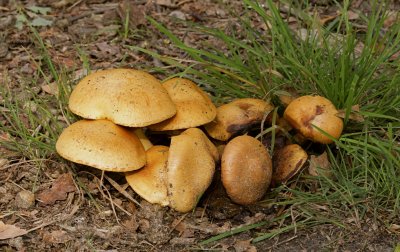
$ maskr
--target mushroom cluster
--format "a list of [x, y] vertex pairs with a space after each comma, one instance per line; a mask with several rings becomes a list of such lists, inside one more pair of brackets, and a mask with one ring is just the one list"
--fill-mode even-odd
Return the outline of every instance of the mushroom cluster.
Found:
[[[284, 183], [302, 168], [308, 158], [307, 154], [298, 144], [291, 144], [281, 148], [271, 157], [265, 144], [254, 137], [246, 134], [264, 121], [271, 122], [269, 114], [274, 109], [273, 105], [261, 99], [249, 98], [238, 99], [217, 108], [206, 93], [190, 80], [182, 78], [172, 78], [162, 83], [149, 73], [131, 69], [112, 69], [98, 71], [87, 76], [78, 83], [72, 92], [69, 101], [70, 111], [83, 118], [68, 126], [59, 137], [56, 144], [56, 151], [64, 158], [77, 163], [94, 167], [105, 171], [123, 172], [127, 181], [133, 190], [148, 202], [170, 207], [181, 212], [189, 212], [194, 208], [202, 195], [210, 185], [213, 179], [217, 164], [221, 162], [221, 179], [228, 195], [234, 203], [245, 205], [253, 204], [262, 198], [271, 184]], [[292, 100], [279, 122], [287, 128], [292, 126], [305, 137], [320, 143], [327, 143], [340, 136], [344, 124], [336, 118], [334, 107], [327, 99], [311, 97]], [[168, 132], [170, 141], [167, 145], [153, 144], [148, 137], [150, 133], [159, 137], [163, 135], [155, 132]], [[301, 105], [307, 99], [313, 100], [307, 105]], [[325, 120], [335, 120], [336, 126]]]

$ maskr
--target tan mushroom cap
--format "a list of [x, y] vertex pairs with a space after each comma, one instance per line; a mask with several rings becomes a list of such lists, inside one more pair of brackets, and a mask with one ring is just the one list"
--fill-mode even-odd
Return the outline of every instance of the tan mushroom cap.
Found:
[[162, 84], [167, 91], [172, 100], [176, 106], [177, 112], [173, 117], [157, 124], [149, 126], [150, 129], [156, 131], [163, 131], [181, 129], [185, 129], [199, 126], [211, 122], [216, 116], [217, 110], [208, 95], [193, 82], [191, 80], [182, 78], [173, 78], [166, 81]]
[[197, 128], [189, 128], [182, 132], [181, 135], [188, 135], [193, 138], [195, 138], [202, 139], [204, 142], [207, 148], [214, 160], [214, 161], [218, 162], [220, 159], [220, 157], [219, 152], [217, 148], [209, 139], [203, 131]]
[[62, 157], [73, 162], [90, 166], [106, 171], [121, 172], [129, 171], [138, 169], [144, 166], [146, 162], [145, 152], [143, 146], [138, 138], [132, 132], [125, 128], [117, 125], [107, 120], [81, 120], [72, 124], [65, 129], [59, 137], [56, 144], [56, 150]]
[[332, 143], [334, 141], [312, 125], [315, 125], [335, 139], [339, 138], [343, 129], [343, 120], [336, 115], [338, 112], [332, 102], [325, 98], [320, 96], [303, 96], [294, 100], [289, 104], [284, 113], [284, 118], [305, 137], [315, 142], [326, 144]]
[[215, 163], [213, 155], [210, 150], [210, 146], [206, 142], [204, 137], [206, 137], [200, 129], [192, 128], [187, 130], [180, 135], [171, 138], [171, 143], [169, 152], [167, 169], [168, 191], [170, 202], [170, 207], [180, 212], [189, 212], [194, 208], [202, 195], [210, 185], [215, 171]]
[[268, 152], [261, 142], [250, 136], [244, 135], [233, 138], [226, 146], [222, 155], [221, 166], [221, 179], [227, 193], [233, 202], [243, 205], [247, 205], [252, 204], [260, 200], [267, 190], [271, 182], [272, 172], [272, 162]]
[[273, 110], [273, 106], [265, 101], [260, 99], [250, 98], [244, 98], [242, 99], [238, 99], [231, 102], [223, 105], [217, 108], [217, 115], [215, 119], [210, 123], [205, 125], [205, 129], [211, 137], [218, 140], [225, 141], [229, 139], [233, 135], [243, 130], [248, 128], [253, 125], [261, 122], [266, 113]]
[[102, 70], [91, 74], [82, 79], [77, 85], [72, 92], [69, 101], [69, 107], [72, 112], [84, 118], [91, 119], [107, 119], [112, 121], [116, 124], [133, 127], [141, 127], [160, 122], [173, 116], [176, 112], [176, 108], [166, 90], [156, 78], [146, 72], [130, 69], [112, 69], [108, 70]]
[[277, 184], [286, 182], [291, 178], [297, 174], [301, 169], [307, 160], [309, 155], [304, 151], [302, 147], [297, 144], [290, 144], [277, 151], [274, 155], [273, 164], [274, 170], [272, 180]]
[[152, 147], [146, 151], [147, 164], [143, 168], [136, 171], [129, 172], [125, 174], [126, 179], [129, 184], [136, 193], [149, 202], [155, 204], [159, 204], [166, 207], [169, 203], [167, 189], [167, 168], [168, 152], [169, 148], [165, 146], [157, 145]]

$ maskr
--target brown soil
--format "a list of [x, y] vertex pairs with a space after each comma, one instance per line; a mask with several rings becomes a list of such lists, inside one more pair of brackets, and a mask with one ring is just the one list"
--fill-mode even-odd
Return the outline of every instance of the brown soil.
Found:
[[[184, 251], [202, 249], [198, 242], [237, 227], [269, 220], [290, 209], [279, 209], [275, 206], [256, 205], [249, 207], [235, 205], [229, 200], [217, 179], [193, 212], [185, 214], [150, 204], [138, 197], [128, 186], [122, 175], [106, 173], [104, 177], [96, 170], [62, 161], [56, 153], [45, 160], [30, 160], [0, 146], [0, 238], [2, 230], [1, 222], [26, 230], [28, 233], [9, 239], [0, 239], [0, 251]], [[87, 60], [91, 69], [104, 69], [114, 67], [152, 68], [164, 66], [159, 60], [129, 49], [128, 45], [135, 45], [175, 57], [185, 58], [184, 54], [178, 50], [145, 19], [146, 14], [165, 24], [188, 45], [200, 47], [210, 44], [219, 47], [224, 47], [219, 41], [192, 30], [176, 20], [176, 18], [204, 24], [224, 30], [228, 33], [238, 25], [237, 20], [224, 5], [215, 1], [182, 1], [166, 0], [117, 2], [100, 0], [70, 1], [31, 0], [16, 3], [0, 0], [0, 75], [1, 85], [7, 85], [18, 94], [14, 97], [23, 103], [32, 99], [30, 94], [23, 91], [22, 85], [31, 82], [37, 84], [33, 89], [51, 98], [52, 91], [38, 71], [38, 64], [43, 66], [44, 71], [51, 78], [42, 58], [43, 54], [30, 29], [25, 25], [20, 30], [16, 28], [20, 16], [18, 11], [20, 7], [38, 6], [52, 8], [48, 14], [30, 12], [29, 23], [40, 17], [52, 22], [48, 27], [43, 20], [36, 20], [36, 28], [55, 64], [63, 66], [76, 82], [84, 73], [83, 61]], [[400, 238], [383, 226], [384, 221], [366, 218], [361, 221], [345, 223], [346, 228], [340, 228], [334, 225], [321, 225], [297, 230], [253, 244], [250, 240], [260, 234], [291, 223], [272, 223], [204, 246], [216, 250], [243, 251], [392, 251]], [[335, 13], [335, 7], [327, 3], [318, 6], [319, 12], [325, 15]], [[123, 22], [130, 7], [129, 35], [124, 37]], [[241, 1], [229, 1], [229, 8], [240, 13], [242, 9]], [[140, 207], [120, 192], [125, 192], [140, 202]], [[0, 129], [0, 138], [10, 138]], [[4, 117], [0, 117], [3, 123], [7, 125]], [[158, 75], [161, 79], [167, 76]]]

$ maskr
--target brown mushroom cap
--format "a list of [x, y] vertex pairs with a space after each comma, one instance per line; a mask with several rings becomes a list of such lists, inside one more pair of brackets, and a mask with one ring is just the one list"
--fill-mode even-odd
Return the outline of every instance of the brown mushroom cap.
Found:
[[273, 106], [265, 101], [260, 99], [250, 98], [245, 98], [241, 99], [238, 99], [227, 104], [225, 104], [217, 108], [217, 115], [215, 119], [211, 122], [205, 125], [205, 129], [211, 137], [218, 140], [225, 141], [235, 134], [248, 128], [256, 124], [261, 122], [265, 114], [272, 110], [273, 110]]
[[173, 116], [176, 112], [176, 108], [167, 92], [156, 78], [146, 72], [130, 69], [112, 69], [95, 72], [87, 76], [79, 82], [72, 92], [69, 101], [69, 107], [72, 112], [84, 118], [91, 119], [107, 119], [112, 121], [116, 124], [133, 127], [141, 127], [160, 122]]
[[291, 178], [297, 174], [301, 169], [305, 163], [308, 157], [307, 153], [302, 149], [302, 147], [297, 144], [290, 144], [275, 152], [273, 160], [273, 164], [274, 170], [272, 178], [273, 182], [278, 184], [287, 182]]
[[252, 204], [260, 200], [267, 190], [270, 184], [272, 175], [272, 162], [268, 152], [261, 142], [254, 138], [249, 136], [244, 135], [233, 138], [226, 146], [222, 155], [221, 166], [221, 179], [228, 195], [232, 201], [238, 204], [245, 205]]
[[129, 184], [135, 192], [139, 194], [144, 199], [151, 203], [159, 204], [166, 207], [169, 203], [167, 189], [167, 165], [168, 153], [169, 147], [157, 145], [152, 147], [146, 151], [147, 164], [143, 168], [136, 171], [129, 172], [125, 174], [126, 179]]
[[215, 170], [215, 163], [213, 155], [210, 150], [210, 146], [206, 143], [204, 134], [200, 129], [192, 128], [187, 130], [180, 135], [171, 137], [171, 142], [168, 159], [167, 173], [168, 181], [168, 191], [170, 202], [170, 206], [174, 209], [180, 212], [187, 212], [193, 209], [202, 195], [211, 183]]
[[202, 125], [210, 122], [215, 118], [217, 111], [215, 106], [206, 93], [202, 90], [193, 82], [187, 79], [181, 78], [173, 78], [166, 81], [162, 84], [167, 91], [172, 100], [176, 106], [177, 112], [173, 117], [162, 122], [149, 126], [150, 129], [156, 131], [163, 131], [181, 129], [185, 129]]
[[143, 146], [138, 138], [132, 132], [125, 128], [117, 125], [107, 120], [81, 120], [72, 124], [64, 130], [57, 140], [56, 147], [57, 152], [64, 158], [77, 163], [94, 167], [103, 170], [117, 172], [124, 172], [138, 169], [144, 166], [146, 162], [145, 152]]
[[299, 130], [302, 135], [311, 140], [319, 143], [328, 144], [334, 141], [312, 125], [315, 125], [335, 139], [339, 138], [343, 129], [343, 123], [342, 119], [336, 116], [338, 112], [334, 105], [326, 98], [319, 96], [303, 96], [294, 100], [289, 104], [284, 113], [284, 117], [295, 129]]

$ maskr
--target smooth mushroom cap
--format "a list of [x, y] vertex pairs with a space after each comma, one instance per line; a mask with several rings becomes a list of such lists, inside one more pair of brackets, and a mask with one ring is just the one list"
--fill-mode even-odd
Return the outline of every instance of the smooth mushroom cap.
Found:
[[144, 166], [146, 162], [146, 158], [144, 148], [137, 136], [127, 129], [117, 125], [107, 120], [80, 120], [70, 125], [62, 132], [57, 141], [56, 146], [57, 152], [64, 158], [77, 163], [94, 167], [105, 171], [122, 172], [134, 170], [138, 169]]
[[192, 128], [177, 136], [171, 137], [171, 143], [169, 152], [167, 169], [168, 191], [170, 202], [170, 207], [180, 212], [187, 212], [193, 209], [202, 195], [210, 185], [215, 171], [215, 163], [213, 155], [210, 151], [210, 148], [206, 142], [204, 137], [201, 137], [202, 131], [196, 128]]
[[107, 119], [112, 121], [117, 124], [132, 127], [141, 127], [160, 122], [173, 116], [176, 112], [175, 106], [165, 89], [157, 79], [151, 75], [142, 71], [130, 69], [110, 69], [108, 70], [102, 70], [91, 74], [82, 79], [77, 85], [72, 92], [69, 101], [69, 107], [72, 112], [84, 118], [91, 119]]
[[335, 139], [339, 138], [343, 129], [343, 120], [336, 115], [338, 112], [332, 102], [325, 98], [320, 96], [303, 96], [294, 100], [289, 104], [284, 113], [284, 118], [296, 129], [304, 136], [312, 141], [327, 144], [334, 142], [332, 139], [313, 126], [313, 125], [321, 129]]
[[261, 122], [264, 116], [268, 113], [273, 110], [273, 106], [265, 101], [260, 99], [250, 98], [244, 98], [242, 99], [238, 99], [231, 102], [223, 105], [217, 108], [217, 115], [215, 119], [211, 122], [205, 125], [205, 129], [212, 138], [223, 141], [227, 140], [235, 134], [244, 130], [245, 130], [254, 125]]
[[177, 113], [171, 118], [157, 124], [149, 126], [150, 129], [156, 131], [163, 131], [181, 129], [185, 129], [202, 125], [211, 122], [216, 116], [217, 110], [208, 95], [193, 82], [190, 80], [182, 78], [173, 78], [166, 81], [162, 84], [169, 94], [177, 109]]
[[272, 172], [272, 162], [269, 154], [267, 150], [261, 142], [251, 136], [243, 135], [234, 138], [226, 145], [222, 155], [221, 164], [221, 179], [227, 193], [233, 202], [243, 205], [247, 205], [252, 204], [260, 200], [267, 190], [271, 182]]
[[218, 162], [220, 161], [220, 157], [219, 152], [217, 148], [210, 140], [203, 131], [197, 128], [189, 128], [182, 132], [181, 135], [188, 135], [192, 137], [193, 138], [195, 137], [203, 140], [207, 148], [214, 160], [214, 161]]
[[149, 202], [155, 204], [159, 204], [166, 207], [169, 203], [167, 191], [167, 167], [168, 153], [169, 147], [157, 145], [152, 147], [146, 151], [147, 164], [143, 168], [136, 171], [129, 172], [125, 174], [126, 179], [128, 183], [136, 193]]
[[302, 147], [297, 144], [290, 144], [277, 151], [274, 155], [273, 162], [274, 171], [273, 173], [272, 180], [277, 184], [284, 183], [297, 174], [301, 169], [307, 160], [309, 155], [304, 151]]

